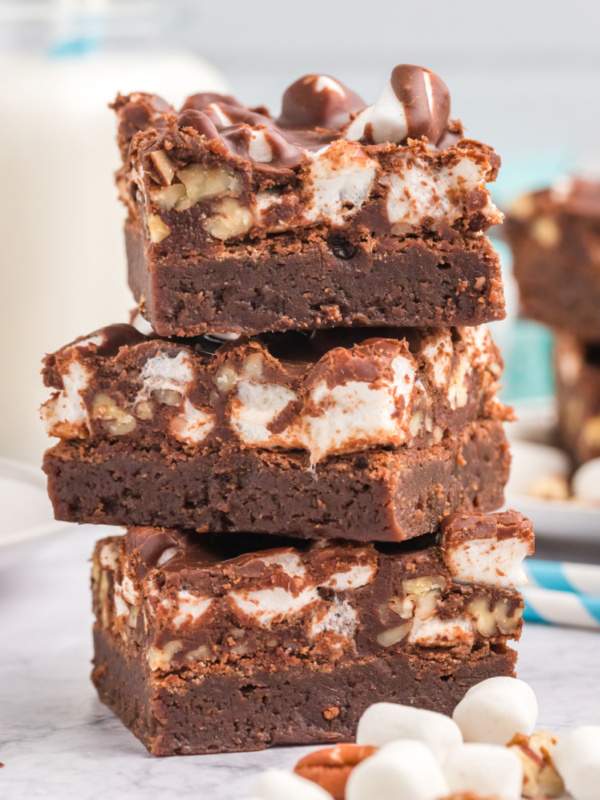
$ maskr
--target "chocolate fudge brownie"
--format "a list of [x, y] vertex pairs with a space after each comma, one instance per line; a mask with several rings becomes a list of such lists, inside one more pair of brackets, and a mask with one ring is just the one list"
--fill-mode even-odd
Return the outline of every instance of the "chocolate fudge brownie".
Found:
[[600, 344], [585, 344], [566, 333], [561, 333], [556, 337], [554, 356], [558, 419], [558, 431], [561, 444], [573, 458], [574, 462], [580, 464], [590, 459], [600, 457]]
[[[154, 754], [252, 750], [273, 744], [310, 743], [351, 737], [361, 712], [371, 701], [387, 699], [412, 703], [449, 712], [468, 686], [485, 676], [510, 673], [514, 662], [506, 641], [520, 637], [523, 602], [515, 587], [526, 580], [520, 562], [534, 548], [531, 526], [519, 513], [488, 516], [479, 515], [446, 524], [441, 536], [416, 545], [363, 545], [337, 541], [305, 543], [267, 537], [197, 535], [175, 530], [132, 527], [125, 536], [99, 541], [92, 561], [96, 653], [93, 677], [101, 696]], [[487, 581], [474, 581], [470, 549], [478, 548], [478, 567]]]
[[250, 109], [229, 95], [193, 94], [178, 111], [156, 95], [139, 93], [118, 97], [114, 105], [119, 123], [118, 137], [123, 163], [116, 177], [122, 199], [129, 211], [126, 232], [130, 284], [141, 309], [158, 334], [187, 336], [213, 332], [255, 333], [343, 326], [422, 326], [475, 325], [505, 316], [498, 257], [483, 232], [502, 220], [485, 184], [496, 179], [501, 160], [489, 146], [464, 138], [461, 122], [449, 120], [449, 93], [440, 78], [419, 66], [396, 66], [380, 99], [370, 106], [339, 82], [325, 75], [305, 75], [285, 91], [280, 116], [274, 119], [264, 107]]
[[567, 179], [559, 182], [554, 187], [520, 197], [510, 211], [506, 226], [506, 235], [514, 253], [514, 273], [518, 283], [523, 311], [527, 316], [586, 341], [600, 342], [600, 184], [580, 179]]
[[466, 424], [482, 419], [504, 420], [510, 413], [497, 398], [498, 380], [503, 365], [486, 328], [432, 329], [385, 329], [374, 339], [371, 330], [348, 329], [301, 334], [273, 334], [253, 342], [245, 338], [226, 343], [204, 337], [177, 342], [144, 336], [128, 325], [115, 325], [78, 340], [45, 359], [45, 382], [57, 390], [42, 410], [49, 434], [69, 439], [134, 441], [136, 447], [160, 447], [163, 442], [195, 452], [228, 447], [308, 451], [313, 464], [331, 454], [354, 452], [371, 447], [429, 446], [461, 434]]
[[405, 448], [394, 451], [380, 449], [331, 457], [311, 468], [309, 454], [299, 451], [227, 450], [190, 454], [165, 442], [155, 449], [135, 446], [135, 442], [111, 441], [64, 440], [46, 453], [43, 466], [48, 476], [48, 489], [57, 519], [75, 522], [176, 527], [215, 532], [241, 531], [288, 535], [303, 538], [343, 538], [362, 541], [397, 541], [421, 535], [436, 527], [442, 516], [461, 509], [491, 511], [501, 506], [511, 458], [501, 422], [482, 421], [468, 425], [463, 434], [428, 448]]

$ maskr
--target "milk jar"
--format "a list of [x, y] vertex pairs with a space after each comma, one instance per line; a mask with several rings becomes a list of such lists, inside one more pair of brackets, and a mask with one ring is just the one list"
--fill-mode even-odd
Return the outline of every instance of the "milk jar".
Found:
[[[43, 355], [106, 324], [127, 321], [134, 302], [128, 289], [122, 227], [125, 212], [117, 198], [113, 174], [119, 163], [114, 114], [107, 106], [118, 92], [147, 91], [161, 95], [176, 105], [188, 94], [200, 91], [227, 91], [223, 80], [215, 70], [195, 56], [160, 46], [161, 26], [152, 3], [61, 0], [57, 3], [47, 2], [4, 4], [0, 18], [0, 78], [1, 112], [0, 139], [0, 225], [2, 270], [0, 304], [0, 456], [40, 462], [43, 451], [51, 442], [45, 436], [37, 409], [50, 393], [42, 384], [39, 367]], [[178, 4], [168, 2], [170, 14]]]

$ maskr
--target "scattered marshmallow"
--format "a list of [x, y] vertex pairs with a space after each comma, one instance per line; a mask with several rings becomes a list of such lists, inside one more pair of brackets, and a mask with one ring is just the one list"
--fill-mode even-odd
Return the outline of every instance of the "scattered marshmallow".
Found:
[[366, 759], [353, 769], [346, 785], [346, 800], [423, 800], [436, 800], [448, 794], [448, 786], [441, 769], [430, 749], [421, 741], [405, 740], [390, 743], [373, 756]]
[[530, 686], [519, 679], [501, 676], [488, 679], [472, 687], [456, 707], [452, 716], [462, 732], [465, 742], [478, 742], [505, 745], [518, 733], [529, 736], [533, 731], [538, 717], [538, 707], [535, 695]]
[[574, 495], [579, 498], [596, 502], [600, 501], [600, 458], [596, 458], [588, 461], [576, 470], [573, 476], [572, 483], [572, 487]]
[[521, 762], [516, 754], [504, 747], [487, 744], [475, 744], [471, 743], [452, 748], [448, 753], [442, 765], [443, 772], [451, 792], [474, 792], [483, 796], [492, 795], [505, 800], [520, 800], [523, 781], [523, 770]]
[[260, 775], [255, 785], [253, 798], [260, 800], [332, 800], [331, 795], [317, 784], [298, 775], [287, 771], [273, 768], [265, 771]]
[[417, 740], [426, 744], [438, 759], [442, 760], [449, 749], [462, 743], [462, 736], [458, 725], [445, 715], [435, 712], [398, 704], [381, 702], [370, 706], [364, 713], [359, 721], [356, 738], [357, 744], [380, 747], [396, 740]]
[[555, 766], [571, 795], [577, 800], [598, 800], [600, 796], [600, 725], [589, 725], [579, 727], [572, 731], [557, 743], [552, 754]]

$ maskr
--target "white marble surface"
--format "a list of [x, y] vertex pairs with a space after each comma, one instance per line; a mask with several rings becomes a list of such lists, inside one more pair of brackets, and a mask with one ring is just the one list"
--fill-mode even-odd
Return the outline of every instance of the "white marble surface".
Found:
[[[91, 652], [89, 596], [89, 558], [94, 540], [107, 530], [85, 526], [47, 539], [0, 551], [0, 759], [6, 766], [0, 770], [0, 797], [4, 800], [46, 798], [87, 800], [125, 797], [129, 800], [184, 797], [237, 800], [249, 795], [256, 773], [267, 766], [291, 767], [306, 748], [289, 748], [249, 754], [161, 759], [149, 756], [141, 745], [96, 698], [89, 677]], [[599, 688], [600, 634], [577, 630], [528, 625], [520, 645], [520, 676], [530, 682], [538, 696], [541, 710], [539, 726], [559, 732], [580, 723], [600, 723], [600, 693]]]

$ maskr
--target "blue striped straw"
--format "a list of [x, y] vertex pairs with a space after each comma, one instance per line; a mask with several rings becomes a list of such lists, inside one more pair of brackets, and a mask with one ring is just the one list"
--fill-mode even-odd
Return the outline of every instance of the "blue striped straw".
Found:
[[526, 559], [523, 566], [528, 576], [530, 586], [559, 591], [576, 593], [586, 595], [600, 597], [600, 566], [596, 565], [567, 562], [548, 561], [530, 558]]
[[524, 565], [530, 583], [522, 591], [526, 605], [524, 619], [535, 622], [600, 630], [600, 567], [595, 565], [527, 559]]
[[582, 595], [572, 592], [552, 590], [535, 587], [529, 588], [525, 587], [522, 591], [526, 607], [523, 615], [524, 619], [533, 622], [575, 627], [581, 627], [600, 631], [600, 597]]

